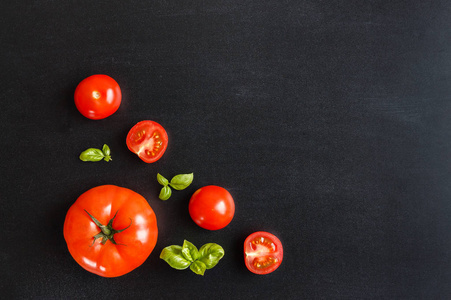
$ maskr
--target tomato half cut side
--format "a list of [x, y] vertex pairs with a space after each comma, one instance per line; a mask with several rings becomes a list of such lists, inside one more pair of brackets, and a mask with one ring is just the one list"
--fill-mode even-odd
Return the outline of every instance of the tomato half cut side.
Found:
[[276, 270], [280, 265], [283, 259], [283, 249], [282, 244], [276, 236], [270, 233], [262, 231], [254, 233], [247, 237], [244, 243], [244, 247], [245, 265], [250, 271], [256, 274], [262, 275], [270, 273]]
[[127, 136], [126, 141], [128, 149], [139, 156], [145, 163], [153, 163], [160, 159], [166, 150], [168, 143], [168, 136], [166, 130], [159, 124], [153, 121], [146, 120], [138, 123], [132, 127]]

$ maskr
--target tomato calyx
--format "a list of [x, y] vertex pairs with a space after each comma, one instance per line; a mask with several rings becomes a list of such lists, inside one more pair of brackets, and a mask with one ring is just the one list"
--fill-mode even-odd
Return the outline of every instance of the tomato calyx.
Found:
[[[100, 238], [103, 240], [101, 242], [104, 246], [108, 240], [113, 243], [113, 244], [118, 245], [114, 239], [114, 234], [122, 232], [130, 227], [132, 223], [132, 221], [130, 218], [130, 223], [127, 227], [120, 230], [117, 230], [113, 229], [112, 225], [115, 218], [117, 214], [117, 211], [115, 214], [113, 218], [109, 221], [107, 225], [104, 225], [93, 216], [86, 210], [84, 211], [89, 215], [92, 220], [101, 230], [101, 232], [100, 232], [94, 236], [93, 235], [94, 240], [91, 246], [94, 245], [95, 241]], [[122, 245], [124, 244], [119, 244]]]

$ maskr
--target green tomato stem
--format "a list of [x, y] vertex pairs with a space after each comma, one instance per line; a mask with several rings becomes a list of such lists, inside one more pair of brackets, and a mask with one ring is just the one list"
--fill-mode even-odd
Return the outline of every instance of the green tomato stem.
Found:
[[115, 230], [112, 226], [114, 220], [117, 214], [117, 211], [115, 214], [113, 218], [109, 221], [107, 225], [105, 225], [101, 224], [98, 220], [87, 211], [85, 209], [85, 211], [90, 217], [93, 222], [99, 227], [101, 231], [93, 237], [94, 239], [93, 243], [91, 246], [95, 243], [96, 240], [100, 238], [102, 239], [101, 243], [104, 245], [108, 240], [113, 243], [113, 244], [118, 245], [114, 239], [114, 235], [123, 231], [129, 228], [132, 224], [132, 219], [130, 219], [130, 223], [127, 227], [120, 230]]

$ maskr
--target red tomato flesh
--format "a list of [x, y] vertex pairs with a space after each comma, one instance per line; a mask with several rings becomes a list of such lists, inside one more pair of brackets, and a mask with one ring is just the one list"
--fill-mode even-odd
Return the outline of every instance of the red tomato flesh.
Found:
[[166, 150], [168, 143], [168, 136], [166, 130], [159, 124], [153, 121], [146, 120], [138, 123], [132, 127], [127, 136], [126, 143], [130, 151], [138, 155], [145, 163], [152, 163], [160, 159]]
[[112, 78], [106, 75], [99, 74], [90, 76], [81, 81], [75, 90], [74, 99], [77, 108], [82, 115], [90, 119], [98, 120], [99, 119], [103, 119], [111, 115], [117, 111], [121, 103], [122, 97], [121, 90], [117, 82]]
[[244, 243], [245, 265], [253, 273], [262, 275], [270, 273], [276, 270], [280, 265], [283, 259], [283, 248], [279, 239], [271, 233], [260, 231], [261, 232], [256, 232], [247, 237]]

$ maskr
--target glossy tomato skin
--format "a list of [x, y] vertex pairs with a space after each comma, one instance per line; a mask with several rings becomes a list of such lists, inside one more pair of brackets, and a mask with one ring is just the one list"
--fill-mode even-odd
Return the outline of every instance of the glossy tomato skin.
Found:
[[146, 120], [138, 123], [130, 129], [126, 139], [126, 143], [129, 150], [138, 155], [144, 162], [149, 163], [155, 162], [161, 158], [166, 150], [168, 145], [168, 136], [166, 130], [158, 123], [150, 120]]
[[75, 91], [74, 98], [75, 104], [80, 113], [87, 118], [95, 120], [103, 119], [111, 115], [117, 111], [121, 103], [122, 97], [121, 89], [116, 81], [112, 78], [106, 75], [99, 74], [97, 75], [93, 75], [86, 78], [80, 82]]
[[[67, 213], [64, 225], [64, 236], [70, 253], [77, 263], [88, 271], [104, 277], [115, 277], [123, 275], [135, 269], [145, 261], [155, 247], [158, 235], [157, 220], [154, 212], [145, 199], [137, 193], [129, 189], [111, 185], [104, 185], [93, 188], [82, 194], [70, 208]], [[104, 245], [99, 238], [93, 243], [95, 235], [101, 231], [89, 216], [87, 211], [101, 223], [105, 225], [117, 214], [113, 222], [113, 228], [117, 230], [123, 229], [130, 225], [130, 227], [119, 233], [114, 234], [116, 245], [108, 240]]]
[[192, 196], [189, 203], [189, 213], [194, 222], [201, 227], [208, 230], [217, 230], [226, 227], [233, 219], [235, 211], [235, 204], [233, 198], [227, 190], [218, 186], [210, 185], [198, 189]]
[[276, 270], [280, 265], [283, 259], [283, 249], [281, 241], [274, 235], [268, 232], [260, 231], [252, 234], [247, 237], [244, 243], [244, 254], [245, 264], [248, 270], [256, 274], [263, 275], [268, 274]]

